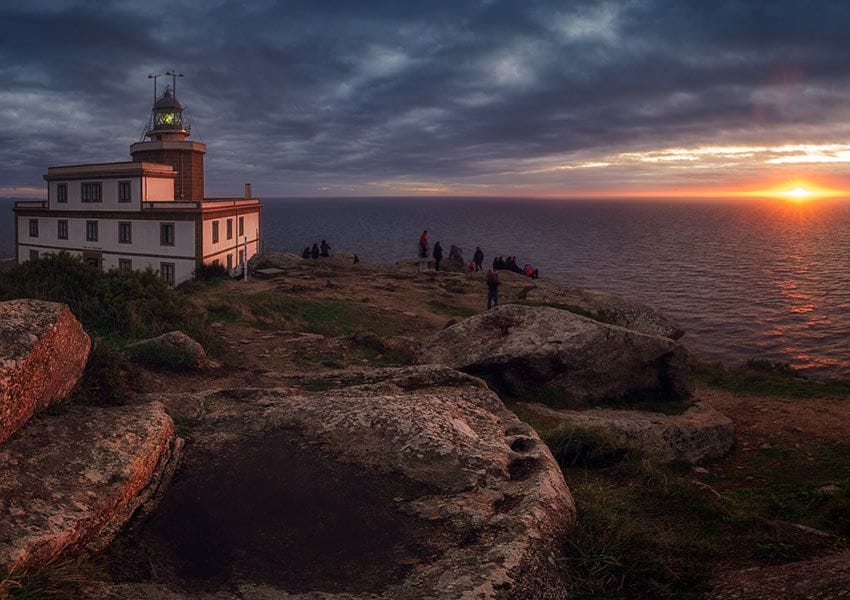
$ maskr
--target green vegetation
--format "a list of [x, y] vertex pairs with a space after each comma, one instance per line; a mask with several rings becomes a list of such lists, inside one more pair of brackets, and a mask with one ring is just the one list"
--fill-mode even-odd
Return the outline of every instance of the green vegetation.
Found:
[[41, 567], [23, 572], [7, 574], [0, 571], [0, 597], [7, 598], [11, 600], [27, 600], [39, 598], [51, 598], [57, 600], [70, 600], [79, 598], [80, 585], [91, 579], [92, 566], [83, 560], [73, 560], [48, 564]]
[[544, 420], [534, 423], [561, 466], [575, 498], [578, 512], [577, 525], [562, 543], [562, 562], [570, 596], [578, 598], [698, 598], [707, 590], [714, 565], [734, 563], [743, 566], [801, 559], [810, 556], [824, 541], [815, 542], [797, 529], [770, 520], [770, 516], [752, 506], [738, 503], [733, 495], [720, 495], [690, 478], [686, 467], [668, 467], [657, 465], [633, 449], [625, 447], [605, 432], [593, 428], [555, 427]]
[[451, 306], [439, 301], [428, 301], [427, 304], [434, 312], [451, 316], [465, 318], [478, 314], [479, 311], [466, 307], [460, 306]]
[[93, 339], [93, 349], [79, 387], [72, 396], [73, 401], [101, 404], [121, 403], [130, 393], [144, 391], [144, 380], [139, 369], [128, 359], [128, 353], [147, 366], [176, 368], [186, 366], [186, 356], [143, 347], [126, 352], [122, 349], [131, 341], [154, 337], [171, 330], [181, 330], [204, 345], [207, 351], [214, 354], [221, 351], [222, 344], [208, 326], [207, 316], [184, 291], [171, 287], [152, 271], [103, 271], [85, 265], [81, 260], [64, 252], [28, 261], [0, 274], [0, 300], [31, 298], [66, 303]]
[[183, 331], [205, 345], [211, 338], [204, 315], [178, 291], [172, 288], [152, 271], [103, 271], [85, 265], [81, 260], [65, 253], [28, 261], [0, 274], [0, 300], [31, 298], [65, 303], [90, 334], [115, 340], [148, 338], [176, 329]]
[[124, 402], [129, 394], [144, 391], [145, 382], [140, 369], [129, 360], [127, 356], [108, 340], [103, 338], [95, 338], [88, 362], [79, 385], [72, 395], [71, 400], [75, 402], [90, 404], [116, 405]]
[[696, 381], [701, 384], [730, 391], [738, 395], [767, 395], [789, 397], [800, 399], [830, 397], [850, 397], [850, 382], [818, 382], [805, 379], [786, 363], [779, 363], [761, 360], [751, 360], [739, 367], [727, 367], [718, 363], [705, 363], [693, 360], [691, 366]]
[[197, 281], [209, 281], [219, 279], [226, 279], [229, 275], [227, 269], [220, 264], [203, 264], [195, 269], [194, 274], [194, 279]]
[[215, 296], [207, 303], [207, 313], [212, 320], [236, 321], [242, 320], [258, 328], [283, 328], [331, 336], [351, 335], [359, 331], [370, 331], [382, 335], [392, 335], [415, 329], [412, 325], [406, 325], [390, 312], [377, 308], [365, 306], [359, 302], [331, 299], [311, 299], [271, 292], [260, 292], [252, 294], [235, 294]]
[[725, 494], [746, 509], [763, 515], [768, 518], [798, 523], [844, 536], [850, 536], [850, 443], [833, 442], [828, 444], [794, 448], [779, 444], [755, 450], [747, 461], [746, 469], [725, 477], [707, 477], [706, 481], [724, 490]]
[[141, 344], [130, 346], [125, 350], [131, 359], [149, 367], [162, 369], [181, 370], [192, 369], [196, 367], [196, 356], [185, 349], [169, 347], [153, 342], [146, 342]]

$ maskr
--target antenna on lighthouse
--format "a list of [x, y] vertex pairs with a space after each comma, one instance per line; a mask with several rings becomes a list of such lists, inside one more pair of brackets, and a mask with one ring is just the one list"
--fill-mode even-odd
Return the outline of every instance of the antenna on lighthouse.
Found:
[[172, 78], [172, 92], [175, 98], [177, 98], [176, 93], [176, 78], [185, 76], [181, 73], [176, 73], [176, 69], [172, 69], [166, 70], [165, 75], [170, 75]]
[[154, 102], [156, 102], [157, 98], [157, 84], [156, 82], [157, 78], [163, 75], [162, 73], [158, 73], [154, 74], [152, 73], [147, 76], [148, 79], [153, 79], [154, 87]]

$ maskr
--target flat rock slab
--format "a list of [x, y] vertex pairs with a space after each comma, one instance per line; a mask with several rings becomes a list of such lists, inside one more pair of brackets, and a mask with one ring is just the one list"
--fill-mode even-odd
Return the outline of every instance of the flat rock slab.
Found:
[[639, 333], [621, 327], [604, 324], [557, 308], [504, 305], [466, 319], [441, 332], [427, 344], [422, 354], [422, 362], [444, 365], [487, 377], [516, 397], [545, 396], [544, 402], [560, 408], [645, 401], [689, 401], [695, 389], [685, 349], [676, 342], [667, 338]]
[[91, 340], [66, 305], [35, 300], [14, 300], [0, 303], [0, 444], [10, 437], [39, 409], [67, 395], [76, 386], [86, 364], [91, 346]]
[[850, 597], [850, 549], [837, 554], [816, 559], [780, 565], [748, 569], [729, 574], [705, 597], [709, 600], [792, 600], [796, 599], [819, 600], [830, 600]]
[[189, 416], [195, 424], [180, 469], [152, 517], [121, 537], [105, 552], [105, 581], [87, 588], [88, 598], [377, 598], [398, 600], [430, 598], [563, 598], [564, 592], [555, 563], [556, 547], [574, 521], [574, 504], [559, 467], [534, 431], [516, 418], [480, 380], [439, 366], [324, 375], [325, 392], [305, 393], [297, 389], [238, 389], [191, 395], [157, 395], [174, 413]]
[[540, 404], [525, 404], [526, 408], [540, 416], [568, 426], [599, 428], [608, 432], [625, 445], [641, 449], [657, 460], [664, 462], [684, 462], [695, 463], [724, 456], [731, 450], [735, 440], [734, 426], [731, 420], [705, 402], [699, 402], [680, 415], [667, 415], [645, 411], [594, 409], [582, 411], [555, 410]]
[[116, 408], [71, 407], [66, 414], [40, 417], [34, 420], [13, 439], [0, 448], [0, 570], [13, 572], [45, 564], [58, 557], [82, 550], [96, 550], [110, 541], [120, 527], [155, 488], [168, 465], [176, 445], [173, 422], [161, 404], [150, 403]]

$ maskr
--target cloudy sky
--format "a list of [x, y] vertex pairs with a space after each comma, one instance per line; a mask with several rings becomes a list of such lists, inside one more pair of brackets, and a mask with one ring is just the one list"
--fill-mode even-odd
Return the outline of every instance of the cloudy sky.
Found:
[[177, 89], [194, 122], [193, 138], [207, 143], [207, 194], [237, 194], [248, 180], [261, 196], [444, 195], [521, 196], [708, 194], [758, 190], [799, 180], [834, 189], [850, 188], [850, 2], [657, 0], [606, 2], [510, 0], [292, 2], [264, 0], [117, 1], [3, 0], [0, 13], [0, 196], [43, 195], [42, 173], [51, 165], [124, 160], [147, 122], [153, 91], [147, 74], [175, 67], [184, 74]]

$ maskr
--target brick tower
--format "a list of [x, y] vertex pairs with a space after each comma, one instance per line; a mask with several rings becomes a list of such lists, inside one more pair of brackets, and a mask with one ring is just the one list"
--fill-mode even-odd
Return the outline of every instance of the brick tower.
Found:
[[178, 201], [202, 201], [204, 197], [204, 164], [205, 144], [187, 140], [190, 134], [189, 125], [183, 120], [183, 108], [176, 96], [176, 80], [173, 88], [167, 86], [161, 96], [154, 102], [150, 124], [145, 134], [149, 141], [138, 142], [130, 146], [131, 155], [134, 162], [158, 163], [172, 166], [176, 172], [174, 198]]

